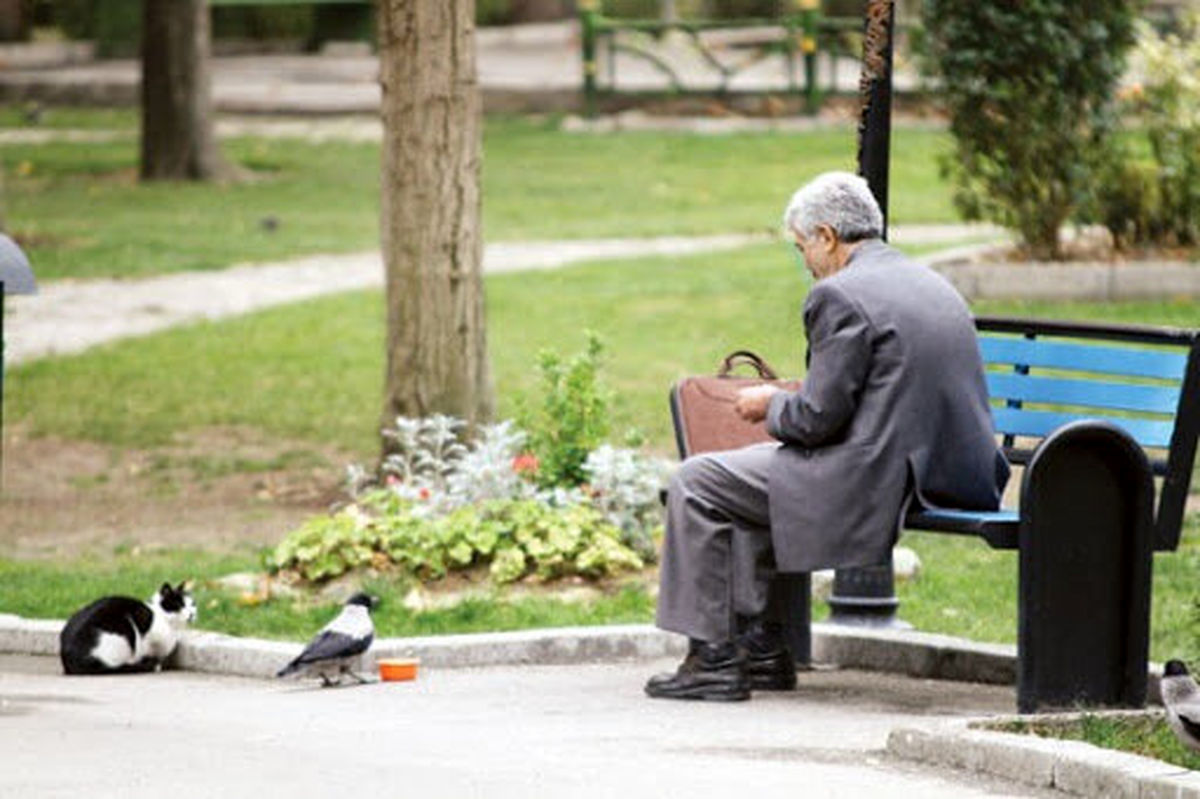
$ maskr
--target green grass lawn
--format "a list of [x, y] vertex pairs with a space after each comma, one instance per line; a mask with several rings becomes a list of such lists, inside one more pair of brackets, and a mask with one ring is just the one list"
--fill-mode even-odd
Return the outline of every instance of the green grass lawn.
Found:
[[1035, 734], [1042, 737], [1081, 741], [1103, 748], [1129, 752], [1174, 764], [1186, 769], [1200, 770], [1200, 756], [1186, 749], [1173, 734], [1162, 716], [1150, 716], [1112, 717], [1085, 715], [1077, 720], [1063, 721], [1044, 720], [1007, 722], [987, 728], [1021, 734]]
[[[102, 347], [78, 356], [47, 359], [14, 368], [6, 385], [9, 419], [27, 421], [37, 433], [123, 445], [156, 445], [200, 427], [246, 425], [280, 437], [335, 443], [366, 456], [375, 450], [374, 430], [382, 388], [383, 308], [379, 292], [357, 292], [325, 298], [216, 323], [204, 323]], [[682, 375], [712, 371], [726, 353], [739, 348], [754, 349], [787, 375], [802, 372], [804, 341], [799, 311], [806, 287], [788, 248], [780, 244], [684, 258], [650, 258], [589, 264], [562, 270], [494, 275], [486, 280], [489, 339], [501, 416], [511, 415], [519, 398], [536, 390], [536, 355], [544, 347], [567, 353], [583, 349], [585, 328], [597, 331], [607, 345], [606, 379], [614, 391], [615, 432], [636, 427], [658, 451], [670, 452], [673, 443], [665, 400], [668, 386]], [[1113, 304], [986, 302], [975, 306], [979, 313], [1191, 325], [1200, 317], [1200, 301]]]
[[[74, 356], [48, 359], [13, 369], [6, 383], [9, 421], [20, 420], [36, 433], [124, 446], [153, 446], [204, 427], [238, 425], [297, 442], [333, 442], [368, 459], [376, 449], [374, 432], [381, 388], [383, 329], [381, 298], [377, 292], [359, 292], [316, 300], [219, 323], [208, 323], [122, 342]], [[646, 434], [652, 447], [666, 454], [673, 450], [665, 395], [670, 382], [685, 374], [708, 371], [731, 349], [751, 346], [789, 374], [801, 373], [804, 347], [798, 313], [805, 286], [786, 247], [775, 245], [686, 258], [597, 263], [557, 271], [495, 275], [487, 280], [489, 337], [502, 416], [511, 414], [518, 397], [536, 390], [535, 356], [544, 347], [572, 352], [584, 347], [583, 329], [596, 329], [608, 344], [607, 382], [614, 390], [615, 434], [633, 426]], [[994, 552], [975, 539], [913, 533], [902, 541], [917, 550], [926, 566], [920, 580], [899, 586], [903, 616], [921, 629], [992, 641], [1015, 641], [1016, 560], [1012, 553]], [[1153, 652], [1155, 658], [1196, 656], [1195, 574], [1200, 566], [1200, 518], [1191, 517], [1180, 552], [1156, 556]], [[1113, 304], [988, 302], [976, 305], [980, 313], [1188, 325], [1200, 318], [1200, 301]], [[274, 614], [293, 619], [292, 610], [230, 607], [213, 607], [212, 622], [232, 631], [283, 634]], [[37, 566], [10, 563], [0, 585], [8, 585], [17, 572], [60, 568], [75, 600], [25, 610], [63, 615], [101, 587], [70, 576], [95, 572], [96, 566]], [[619, 604], [611, 620], [650, 619], [649, 602]], [[0, 610], [15, 612], [21, 592], [0, 595]], [[148, 591], [163, 573], [147, 566]], [[231, 563], [200, 569], [210, 576]]]
[[[38, 278], [134, 276], [225, 267], [233, 263], [283, 259], [316, 252], [354, 251], [378, 248], [379, 145], [249, 138], [224, 142], [227, 155], [254, 172], [254, 179], [231, 185], [138, 184], [134, 122], [127, 114], [51, 109], [48, 126], [121, 129], [130, 135], [111, 142], [0, 146], [7, 224], [27, 248]], [[855, 136], [853, 129], [794, 134], [770, 133], [713, 137], [665, 133], [578, 135], [560, 132], [555, 119], [488, 118], [484, 129], [484, 233], [486, 241], [639, 236], [777, 230], [783, 208], [795, 187], [823, 170], [854, 168]], [[954, 222], [949, 189], [937, 174], [936, 156], [950, 144], [945, 133], [900, 129], [894, 133], [893, 216], [894, 222]], [[0, 127], [21, 125], [19, 109], [0, 112]], [[272, 230], [262, 222], [270, 217], [279, 223]]]
[[[32, 618], [64, 618], [101, 595], [120, 594], [148, 598], [164, 580], [193, 579], [198, 612], [197, 628], [237, 635], [296, 640], [304, 640], [337, 613], [336, 602], [275, 600], [255, 605], [244, 604], [236, 594], [213, 585], [212, 579], [232, 573], [260, 568], [254, 554], [215, 555], [204, 551], [138, 552], [123, 551], [109, 557], [69, 562], [17, 561], [0, 558], [0, 611]], [[642, 587], [629, 585], [587, 602], [570, 602], [534, 597], [497, 601], [487, 598], [470, 598], [448, 609], [410, 611], [402, 604], [409, 585], [380, 578], [367, 581], [364, 587], [383, 600], [373, 616], [379, 636], [410, 636], [567, 626], [645, 622], [653, 616], [653, 601]]]

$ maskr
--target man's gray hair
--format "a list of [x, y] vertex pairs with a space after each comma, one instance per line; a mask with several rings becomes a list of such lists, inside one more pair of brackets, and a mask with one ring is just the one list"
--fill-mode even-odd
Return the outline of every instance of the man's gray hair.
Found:
[[819, 226], [828, 225], [842, 241], [853, 242], [882, 236], [883, 215], [865, 179], [847, 172], [828, 172], [818, 176], [795, 193], [788, 205], [784, 215], [785, 227], [807, 238], [815, 234]]

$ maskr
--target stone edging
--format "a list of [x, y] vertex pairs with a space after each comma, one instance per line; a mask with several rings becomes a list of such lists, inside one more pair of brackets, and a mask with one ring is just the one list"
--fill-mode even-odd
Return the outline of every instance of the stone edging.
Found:
[[1049, 263], [1045, 262], [1007, 263], [975, 262], [971, 257], [989, 249], [993, 245], [974, 245], [934, 254], [921, 260], [948, 279], [966, 299], [1086, 300], [1095, 301], [1168, 299], [1200, 296], [1200, 264], [1182, 261], [1108, 262]]
[[[979, 729], [980, 722], [1053, 720], [1061, 721], [1080, 717], [1057, 714], [1051, 716], [1000, 717], [985, 719], [958, 719], [929, 727], [896, 729], [888, 736], [887, 751], [892, 755], [933, 765], [979, 772], [1027, 785], [1058, 790], [1087, 797], [1127, 797], [1131, 799], [1200, 799], [1200, 773], [1149, 758], [1094, 746], [1083, 742], [1042, 738], [1036, 736]], [[1130, 711], [1092, 713], [1100, 716], [1129, 715]]]
[[[527, 664], [563, 664], [680, 657], [685, 652], [685, 639], [647, 625], [594, 626], [403, 638], [378, 638], [368, 657], [419, 657], [425, 665], [448, 668]], [[812, 662], [924, 678], [1012, 685], [1017, 680], [1016, 646], [980, 643], [955, 637], [905, 630], [875, 630], [818, 623], [812, 625]], [[199, 672], [267, 678], [299, 651], [300, 643], [231, 636], [215, 632], [188, 631], [175, 654], [175, 667]], [[62, 620], [29, 619], [0, 613], [0, 654], [57, 655]], [[1149, 675], [1148, 696], [1156, 699], [1161, 668], [1152, 665]]]
[[[380, 638], [371, 649], [371, 657], [416, 656], [429, 666], [448, 668], [512, 664], [561, 664], [678, 657], [685, 651], [684, 638], [644, 625], [618, 625], [404, 638]], [[868, 630], [816, 623], [812, 628], [812, 651], [814, 663], [910, 675], [915, 677], [1012, 684], [1016, 674], [1015, 647], [979, 643], [952, 637], [910, 631]], [[267, 678], [299, 651], [299, 643], [237, 637], [212, 632], [188, 631], [174, 656], [176, 667], [202, 672]], [[56, 655], [63, 621], [30, 619], [0, 613], [0, 654]]]

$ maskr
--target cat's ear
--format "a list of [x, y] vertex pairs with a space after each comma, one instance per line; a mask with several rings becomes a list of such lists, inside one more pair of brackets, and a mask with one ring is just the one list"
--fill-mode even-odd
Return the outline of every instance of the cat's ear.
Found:
[[184, 580], [179, 583], [177, 588], [175, 589], [177, 593], [182, 594], [186, 593], [190, 591], [191, 585], [189, 580]]
[[164, 582], [159, 590], [160, 594], [169, 595], [173, 590], [168, 582]]

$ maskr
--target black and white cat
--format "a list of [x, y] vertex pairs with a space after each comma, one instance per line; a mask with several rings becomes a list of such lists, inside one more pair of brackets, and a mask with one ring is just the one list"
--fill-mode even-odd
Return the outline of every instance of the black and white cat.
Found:
[[148, 672], [160, 669], [163, 662], [174, 650], [182, 628], [195, 619], [196, 611], [194, 602], [184, 583], [175, 588], [166, 582], [147, 603], [125, 596], [112, 596], [99, 599], [73, 614], [60, 634], [60, 654], [65, 674], [107, 674]]

